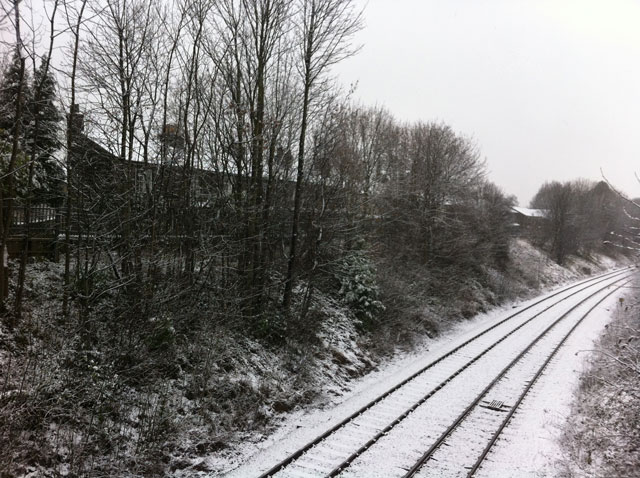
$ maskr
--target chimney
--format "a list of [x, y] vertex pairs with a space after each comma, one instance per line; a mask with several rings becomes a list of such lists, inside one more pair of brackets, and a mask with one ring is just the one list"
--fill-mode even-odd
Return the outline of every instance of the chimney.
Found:
[[67, 116], [67, 121], [69, 126], [74, 134], [82, 134], [84, 130], [84, 115], [80, 113], [80, 109], [78, 104], [73, 104], [71, 110], [71, 114]]
[[164, 130], [163, 134], [166, 136], [173, 136], [177, 135], [178, 131], [178, 129], [177, 125], [173, 124], [167, 124], [164, 126]]
[[184, 139], [182, 135], [180, 127], [176, 124], [165, 124], [163, 130], [159, 136], [162, 143], [164, 149], [168, 149], [181, 150], [184, 146]]

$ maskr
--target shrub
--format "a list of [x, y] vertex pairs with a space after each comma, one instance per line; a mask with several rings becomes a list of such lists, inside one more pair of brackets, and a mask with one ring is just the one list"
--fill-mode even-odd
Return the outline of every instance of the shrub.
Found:
[[379, 289], [376, 280], [376, 269], [364, 251], [358, 250], [349, 253], [343, 260], [339, 268], [338, 275], [340, 282], [340, 286], [339, 294], [343, 302], [352, 310], [362, 326], [366, 328], [370, 327], [377, 314], [384, 310], [384, 306], [379, 299]]

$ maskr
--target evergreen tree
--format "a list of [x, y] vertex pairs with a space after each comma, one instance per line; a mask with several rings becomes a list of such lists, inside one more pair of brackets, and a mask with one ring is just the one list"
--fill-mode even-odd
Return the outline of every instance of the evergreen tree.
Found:
[[[0, 134], [6, 138], [11, 136], [15, 125], [16, 103], [20, 86], [20, 58], [16, 49], [0, 79]], [[31, 99], [31, 91], [29, 87], [29, 80], [25, 70], [25, 79], [22, 94], [23, 109], [22, 107], [21, 129], [22, 137], [31, 118], [27, 106]]]
[[[21, 68], [21, 60], [17, 50], [14, 50], [12, 57], [0, 74], [0, 175], [8, 179], [7, 173], [10, 166], [13, 137], [15, 130], [15, 117], [20, 88]], [[0, 186], [3, 195], [24, 194], [27, 182], [27, 170], [23, 167], [28, 159], [25, 154], [24, 141], [18, 141], [17, 162], [14, 166], [13, 185], [9, 186], [9, 181], [5, 180]], [[25, 128], [29, 121], [28, 103], [31, 97], [31, 91], [29, 85], [29, 77], [25, 70], [21, 99], [21, 119], [19, 131], [20, 140], [25, 137]]]
[[[44, 61], [36, 71], [32, 82], [26, 71], [22, 97], [23, 99], [20, 133], [20, 149], [24, 154], [32, 155], [35, 162], [33, 172], [32, 198], [35, 203], [46, 203], [56, 206], [63, 198], [64, 170], [54, 156], [60, 145], [58, 136], [62, 115], [56, 104], [56, 80], [47, 70], [47, 65]], [[10, 143], [15, 125], [15, 115], [20, 76], [20, 60], [17, 51], [12, 57], [0, 79], [0, 140]], [[26, 177], [17, 182], [19, 194], [25, 194]]]
[[63, 198], [63, 191], [64, 171], [55, 157], [55, 152], [59, 149], [60, 143], [58, 134], [62, 116], [55, 102], [56, 94], [56, 82], [53, 76], [47, 70], [47, 64], [43, 61], [40, 68], [36, 70], [33, 89], [35, 93], [28, 107], [34, 119], [30, 127], [29, 142], [33, 141], [35, 145], [34, 151], [36, 164], [34, 187], [34, 197], [37, 202], [45, 202], [56, 206]]

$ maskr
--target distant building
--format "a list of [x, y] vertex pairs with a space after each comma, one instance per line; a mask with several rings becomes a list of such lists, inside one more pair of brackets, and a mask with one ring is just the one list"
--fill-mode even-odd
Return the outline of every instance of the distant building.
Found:
[[78, 105], [74, 105], [71, 126], [73, 130], [70, 160], [70, 180], [75, 182], [74, 191], [82, 190], [79, 199], [92, 206], [96, 210], [107, 210], [110, 202], [134, 195], [139, 199], [154, 194], [169, 202], [184, 200], [188, 194], [195, 204], [204, 205], [209, 199], [208, 191], [219, 185], [222, 175], [213, 171], [196, 168], [187, 168], [184, 163], [184, 137], [176, 124], [166, 124], [159, 135], [160, 149], [152, 162], [145, 162], [134, 160], [126, 160], [111, 152], [92, 139], [85, 133], [84, 116], [79, 110]]
[[510, 211], [511, 220], [510, 223], [512, 233], [517, 236], [531, 238], [538, 237], [541, 228], [546, 221], [549, 213], [549, 211], [545, 209], [534, 209], [515, 206], [511, 206]]

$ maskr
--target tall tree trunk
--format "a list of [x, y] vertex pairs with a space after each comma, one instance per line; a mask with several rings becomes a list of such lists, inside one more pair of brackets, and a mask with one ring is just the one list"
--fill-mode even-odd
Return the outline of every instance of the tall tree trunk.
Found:
[[[20, 58], [19, 86], [16, 101], [15, 118], [11, 156], [7, 173], [6, 193], [8, 197], [2, 197], [1, 208], [3, 215], [1, 223], [2, 243], [2, 270], [0, 274], [0, 312], [6, 311], [6, 301], [8, 294], [8, 282], [9, 278], [8, 259], [8, 250], [7, 245], [13, 214], [13, 202], [15, 194], [15, 178], [16, 166], [19, 148], [19, 136], [21, 133], [22, 109], [24, 84], [25, 62], [24, 58]], [[16, 1], [16, 22], [19, 22], [18, 5]]]
[[353, 15], [352, 0], [300, 0], [300, 19], [298, 25], [302, 50], [301, 54], [303, 89], [302, 115], [298, 148], [298, 163], [294, 197], [294, 203], [287, 273], [284, 285], [283, 300], [283, 309], [287, 317], [291, 312], [292, 292], [296, 276], [296, 268], [298, 257], [299, 226], [302, 198], [302, 185], [304, 178], [305, 156], [305, 143], [307, 132], [312, 88], [319, 80], [325, 70], [354, 52], [349, 45], [350, 38], [360, 27], [360, 15]]
[[[34, 169], [34, 163], [38, 154], [37, 149], [37, 142], [40, 132], [40, 102], [42, 99], [42, 91], [47, 78], [55, 36], [55, 21], [58, 4], [58, 0], [54, 2], [52, 13], [50, 19], [50, 29], [49, 46], [40, 82], [36, 86], [34, 94], [34, 109], [33, 113], [34, 123], [31, 153], [28, 177], [27, 196], [24, 212], [25, 237], [21, 254], [14, 309], [14, 313], [18, 318], [21, 316], [25, 277], [26, 273], [26, 266], [28, 259], [28, 250], [31, 237], [30, 232], [30, 220], [31, 212]], [[34, 73], [36, 70], [36, 65], [34, 60]]]
[[[0, 227], [0, 234], [2, 241], [0, 252], [1, 267], [0, 274], [0, 313], [6, 312], [6, 301], [8, 294], [9, 271], [8, 266], [8, 248], [7, 244], [13, 215], [13, 203], [15, 192], [15, 176], [19, 145], [19, 136], [21, 132], [22, 110], [25, 70], [25, 60], [22, 56], [22, 40], [20, 30], [20, 20], [19, 6], [20, 0], [14, 0], [16, 39], [16, 46], [20, 65], [19, 72], [19, 82], [16, 100], [12, 147], [9, 165], [6, 174], [6, 187], [0, 187]], [[15, 325], [14, 318], [10, 325]], [[5, 191], [8, 197], [4, 196]]]
[[264, 224], [262, 224], [263, 188], [263, 175], [264, 167], [263, 163], [264, 149], [264, 119], [265, 97], [265, 79], [266, 59], [259, 53], [257, 78], [256, 83], [257, 88], [256, 109], [252, 119], [253, 127], [252, 150], [252, 187], [248, 236], [251, 246], [251, 255], [249, 275], [249, 287], [251, 291], [251, 314], [255, 317], [260, 315], [262, 307], [262, 300], [264, 280], [264, 272], [262, 266], [262, 252], [264, 236]]
[[283, 302], [283, 307], [286, 315], [290, 314], [292, 295], [292, 291], [295, 278], [295, 269], [297, 258], [297, 249], [302, 190], [302, 185], [304, 178], [304, 163], [305, 145], [308, 123], [309, 96], [311, 87], [309, 76], [311, 56], [311, 50], [309, 47], [307, 56], [305, 59], [306, 67], [305, 82], [303, 98], [303, 108], [298, 150], [297, 167], [297, 171], [294, 196], [294, 205], [287, 273], [284, 285]]
[[70, 274], [71, 252], [72, 195], [74, 170], [74, 166], [72, 158], [73, 154], [74, 132], [74, 128], [76, 123], [75, 112], [75, 86], [79, 45], [80, 27], [82, 23], [83, 15], [87, 0], [82, 0], [75, 27], [72, 31], [74, 38], [74, 45], [71, 76], [71, 91], [70, 106], [67, 123], [67, 186], [66, 203], [65, 246], [64, 280], [63, 301], [62, 307], [64, 316], [68, 318], [69, 312]]

